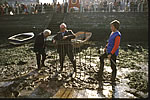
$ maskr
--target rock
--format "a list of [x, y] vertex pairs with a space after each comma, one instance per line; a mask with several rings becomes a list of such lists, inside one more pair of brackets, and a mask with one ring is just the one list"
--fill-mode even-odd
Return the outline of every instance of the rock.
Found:
[[11, 62], [11, 64], [17, 64], [15, 62]]
[[140, 97], [145, 98], [149, 97], [148, 96], [148, 94], [144, 94], [143, 92], [139, 91], [135, 93]]
[[136, 48], [138, 52], [142, 52], [143, 51], [141, 46], [136, 46]]
[[26, 61], [20, 61], [16, 64], [19, 65], [24, 65], [28, 62]]
[[92, 81], [95, 81], [95, 79], [90, 77], [88, 79]]
[[14, 81], [10, 82], [0, 82], [0, 87], [7, 87], [14, 83]]
[[63, 78], [61, 74], [58, 74], [58, 75], [57, 79], [60, 80]]
[[126, 52], [128, 51], [128, 48], [126, 48], [122, 49]]
[[9, 98], [7, 97], [12, 97], [12, 93], [10, 89], [11, 88], [0, 88], [0, 97], [6, 97]]
[[34, 89], [30, 86], [28, 86], [27, 85], [26, 90], [30, 91]]
[[60, 74], [62, 75], [62, 77], [66, 78], [68, 77], [64, 74]]
[[129, 50], [134, 51], [135, 49], [135, 47], [129, 44], [127, 46]]
[[13, 95], [16, 97], [18, 97], [19, 93], [18, 91], [13, 91]]

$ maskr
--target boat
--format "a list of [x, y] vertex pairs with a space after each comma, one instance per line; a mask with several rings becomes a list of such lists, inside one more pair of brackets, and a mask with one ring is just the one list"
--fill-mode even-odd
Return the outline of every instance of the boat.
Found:
[[72, 41], [72, 45], [76, 48], [78, 48], [84, 45], [84, 43], [85, 45], [87, 41], [91, 38], [92, 34], [91, 32], [78, 32], [75, 34], [76, 38], [71, 40]]
[[22, 33], [15, 35], [12, 36], [8, 38], [10, 44], [17, 45], [19, 45], [27, 43], [31, 41], [34, 37], [34, 33], [33, 32], [29, 32], [27, 33]]
[[[71, 41], [74, 48], [78, 48], [82, 46], [91, 38], [92, 34], [91, 32], [77, 32], [76, 34], [75, 32], [75, 37], [76, 35], [75, 39], [72, 39]], [[53, 41], [52, 43], [54, 36], [57, 34], [49, 36], [46, 40], [46, 43], [50, 46], [56, 46], [56, 44], [53, 44]]]

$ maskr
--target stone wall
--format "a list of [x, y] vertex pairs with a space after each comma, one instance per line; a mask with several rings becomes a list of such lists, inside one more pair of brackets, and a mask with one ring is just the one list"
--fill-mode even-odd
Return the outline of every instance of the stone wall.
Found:
[[110, 32], [111, 32], [109, 23], [113, 20], [117, 19], [118, 20], [119, 20], [121, 24], [120, 29], [121, 34], [122, 32], [122, 41], [126, 41], [127, 42], [131, 41], [138, 42], [147, 42], [148, 40], [148, 13], [143, 13], [123, 12], [115, 12], [111, 13], [103, 12], [89, 12], [87, 13], [70, 13], [66, 15], [64, 21], [68, 26], [68, 28], [73, 30], [74, 32], [83, 31], [89, 31], [93, 33], [91, 40], [106, 41], [106, 40], [109, 36]]
[[[116, 19], [120, 21], [121, 23], [120, 32], [122, 33], [122, 37], [121, 41], [124, 42], [148, 42], [148, 13], [142, 13], [124, 12], [125, 13], [119, 12], [108, 13], [106, 12], [89, 12], [85, 13], [70, 13], [63, 15], [65, 16], [63, 22], [67, 23], [68, 29], [72, 29], [74, 32], [83, 31], [89, 31], [93, 33], [91, 40], [99, 41], [101, 42], [105, 42], [108, 38], [111, 32], [109, 23], [113, 20]], [[0, 37], [5, 39], [6, 41], [9, 36], [19, 33], [33, 31], [36, 33], [41, 32], [45, 27], [46, 29], [50, 23], [51, 25], [51, 20], [53, 20], [52, 16], [53, 16], [52, 12], [51, 14], [27, 15], [3, 16], [0, 16]], [[36, 27], [35, 29], [32, 27]], [[60, 25], [56, 26], [59, 27], [59, 26]]]
[[44, 30], [48, 26], [53, 14], [41, 14], [37, 15], [13, 15], [15, 16], [8, 15], [4, 16], [0, 16], [0, 39], [3, 39], [7, 41], [7, 38], [15, 34], [21, 33], [24, 32], [30, 32], [32, 31], [37, 34], [38, 33]]

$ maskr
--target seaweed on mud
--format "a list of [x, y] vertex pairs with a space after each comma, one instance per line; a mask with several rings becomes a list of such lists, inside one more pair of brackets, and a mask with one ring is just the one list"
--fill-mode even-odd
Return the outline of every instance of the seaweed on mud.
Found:
[[146, 77], [145, 73], [143, 72], [133, 72], [131, 73], [126, 77], [129, 78], [130, 82], [127, 84], [131, 87], [130, 88], [136, 89], [137, 91], [141, 91], [145, 93], [149, 92], [148, 91], [148, 81], [142, 77]]
[[[98, 48], [88, 47], [89, 48], [85, 48], [79, 52], [76, 53], [77, 67], [77, 73], [76, 77], [72, 77], [72, 78], [69, 76], [73, 69], [72, 65], [67, 56], [64, 63], [64, 71], [61, 73], [55, 78], [53, 78], [53, 80], [55, 79], [55, 84], [57, 84], [56, 87], [52, 85], [52, 89], [55, 89], [59, 84], [67, 88], [85, 89], [89, 89], [94, 90], [98, 88], [98, 72], [100, 63], [98, 51]], [[15, 47], [14, 48], [0, 49], [0, 61], [1, 59], [0, 66], [1, 66], [0, 71], [3, 73], [0, 73], [1, 80], [5, 79], [9, 79], [29, 73], [29, 71], [34, 70], [36, 67], [35, 55], [33, 51], [32, 52], [33, 43], [29, 43], [31, 44], [26, 44], [21, 46]], [[117, 69], [126, 68], [129, 70], [133, 70], [138, 71], [129, 74], [124, 78], [129, 78], [129, 80], [128, 84], [131, 89], [136, 89], [136, 91], [140, 91], [146, 94], [148, 91], [147, 83], [148, 85], [148, 83], [145, 77], [147, 77], [143, 69], [143, 72], [137, 72], [141, 70], [142, 70], [141, 66], [138, 66], [138, 64], [145, 63], [147, 60], [148, 50], [146, 49], [142, 49], [142, 52], [139, 52], [139, 51], [135, 49], [134, 51], [128, 50], [127, 52], [122, 49], [120, 49], [120, 53], [117, 59]], [[48, 53], [47, 51], [48, 56], [45, 62], [45, 63], [48, 67], [44, 68], [39, 72], [37, 73], [40, 75], [44, 75], [40, 77], [43, 77], [48, 76], [50, 80], [54, 74], [55, 75], [58, 70], [56, 70], [60, 67], [59, 64], [59, 58], [57, 52], [53, 49], [49, 49]], [[23, 90], [29, 91], [35, 88], [36, 84], [37, 84], [42, 81], [49, 80], [47, 79], [42, 79], [38, 77], [40, 76], [36, 75], [36, 74], [30, 77], [29, 77], [21, 83], [19, 84], [17, 88], [19, 92]], [[104, 71], [104, 83], [106, 82], [110, 82], [111, 78], [111, 73], [106, 71]], [[109, 66], [110, 68], [110, 61], [106, 59], [105, 64], [105, 68]], [[117, 76], [116, 81], [118, 82], [120, 81]], [[61, 81], [65, 81], [65, 83], [61, 83]], [[45, 92], [41, 92], [42, 95]], [[92, 57], [90, 58], [91, 53]], [[86, 61], [84, 60], [86, 57]], [[84, 56], [86, 55], [87, 57]], [[78, 57], [80, 56], [81, 58]]]

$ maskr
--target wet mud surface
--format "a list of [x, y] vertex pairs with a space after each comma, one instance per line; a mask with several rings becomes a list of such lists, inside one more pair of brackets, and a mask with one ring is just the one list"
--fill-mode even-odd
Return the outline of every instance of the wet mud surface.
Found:
[[[97, 73], [99, 69], [99, 57], [98, 48], [100, 48], [100, 45], [95, 44], [81, 49], [76, 52], [77, 70], [76, 77], [73, 73], [73, 68], [70, 60], [66, 57], [63, 71], [59, 73], [59, 58], [55, 48], [50, 46], [47, 50], [47, 58], [45, 62], [47, 67], [43, 67], [41, 70], [37, 70], [35, 55], [33, 51], [33, 42], [23, 45], [18, 46], [14, 46], [9, 44], [7, 38], [15, 34], [23, 32], [34, 31], [36, 34], [40, 32], [48, 26], [51, 20], [53, 14], [48, 14], [46, 15], [38, 15], [24, 16], [24, 15], [0, 17], [0, 34], [1, 32], [0, 44], [0, 98], [52, 98], [57, 92], [61, 88], [72, 88], [75, 90], [73, 98], [147, 98], [148, 96], [148, 46], [144, 48], [137, 47], [136, 50], [132, 45], [125, 48], [128, 46], [121, 46], [120, 53], [117, 59], [117, 71], [116, 86], [112, 87], [110, 83], [111, 76], [111, 72], [110, 61], [106, 59], [105, 63], [104, 72], [104, 90], [100, 92], [97, 91], [98, 85], [98, 78]], [[122, 28], [123, 33], [128, 33], [123, 36], [124, 41], [130, 41], [128, 40], [137, 41], [143, 40], [147, 42], [147, 39], [143, 37], [147, 36], [147, 26], [136, 26], [137, 23], [143, 23], [147, 22], [146, 17], [139, 17], [145, 20], [140, 20], [134, 20], [135, 24], [128, 20], [127, 22], [126, 18], [121, 18], [125, 28]], [[101, 41], [105, 38], [107, 32], [104, 23], [99, 22], [101, 18], [95, 17], [99, 19], [95, 22], [100, 24], [96, 30], [95, 27], [91, 30], [93, 34], [93, 40], [97, 39]], [[86, 23], [84, 18], [84, 28], [80, 27], [78, 28], [74, 28], [81, 25], [74, 25], [76, 24], [80, 24], [82, 23], [74, 23], [67, 22], [68, 26], [75, 31], [85, 30], [89, 25], [89, 19]], [[132, 33], [141, 34], [140, 31], [144, 32], [143, 36], [139, 35], [135, 40], [135, 34], [129, 34]], [[131, 17], [131, 19], [136, 17], [139, 19], [135, 13], [135, 17]], [[77, 21], [81, 22], [81, 19], [78, 19]], [[101, 29], [101, 35], [98, 34]], [[77, 18], [78, 16], [71, 15]], [[55, 20], [58, 20], [57, 16]], [[143, 15], [145, 16], [145, 14], [141, 13]], [[90, 21], [95, 21], [94, 19]], [[103, 18], [103, 14], [98, 14], [102, 15]], [[123, 17], [125, 13], [124, 12]]]
[[148, 98], [148, 49], [144, 48], [140, 52], [138, 49], [132, 50], [121, 47], [119, 55], [117, 59], [117, 71], [116, 86], [114, 87], [111, 86], [111, 71], [110, 62], [107, 58], [105, 61], [104, 74], [104, 89], [100, 94], [97, 90], [98, 86], [98, 78], [97, 73], [99, 69], [99, 55], [98, 51], [99, 45], [90, 46], [92, 47], [87, 46], [75, 53], [76, 62], [77, 66], [77, 73], [73, 75], [73, 67], [68, 57], [66, 57], [64, 64], [64, 68], [62, 72], [59, 72], [60, 67], [59, 64], [59, 58], [55, 48], [51, 47], [47, 49], [47, 58], [45, 62], [47, 67], [42, 67], [42, 70], [37, 70], [35, 55], [33, 51], [32, 52], [33, 46], [33, 42], [18, 46], [13, 46], [7, 43], [0, 45], [0, 85], [0, 97], [13, 98], [17, 97], [18, 98], [50, 98], [54, 96], [61, 87], [68, 88], [72, 88], [76, 90], [76, 98]]

